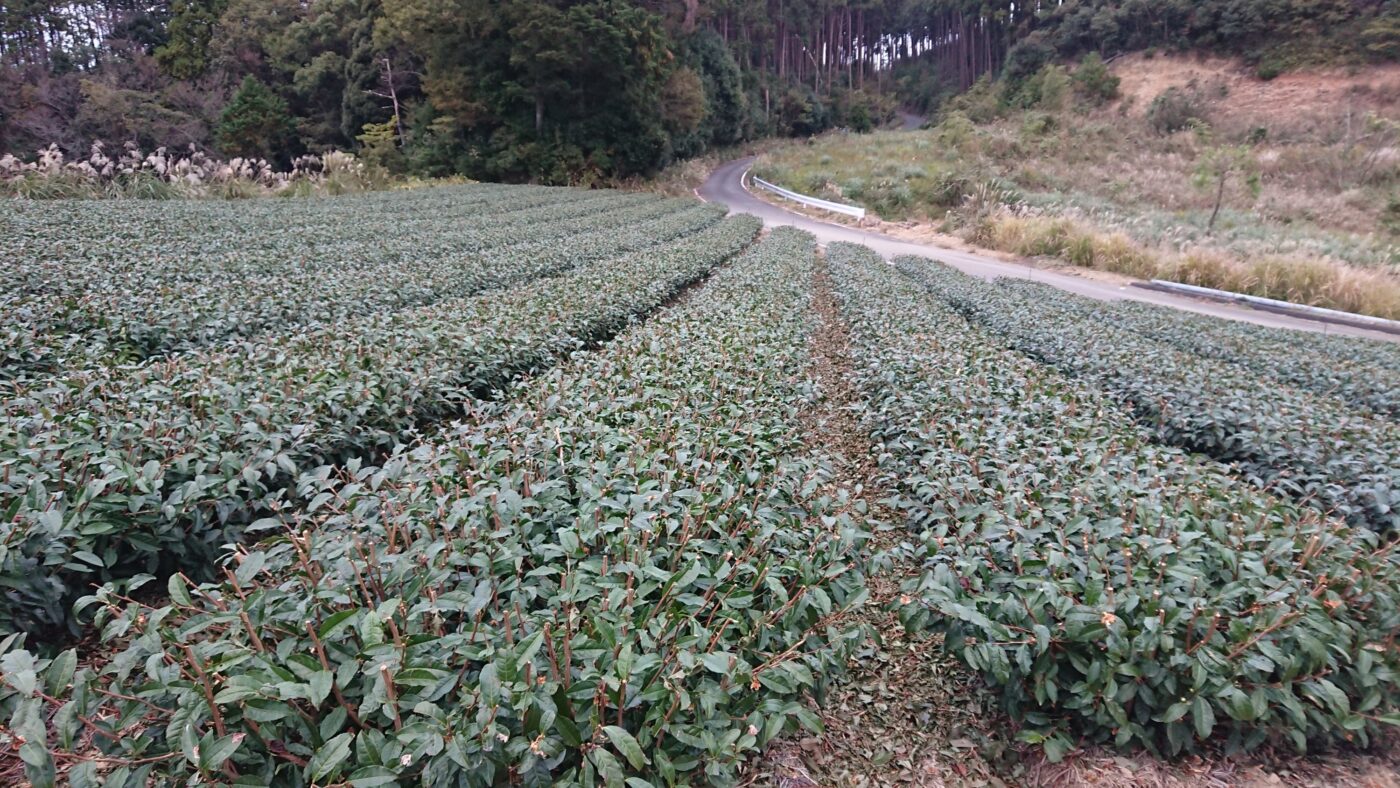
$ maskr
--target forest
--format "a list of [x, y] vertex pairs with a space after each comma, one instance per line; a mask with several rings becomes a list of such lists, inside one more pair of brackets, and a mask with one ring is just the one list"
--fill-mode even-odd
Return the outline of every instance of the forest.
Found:
[[767, 135], [806, 136], [835, 126], [867, 131], [890, 117], [898, 102], [926, 111], [989, 73], [1024, 79], [1052, 59], [1097, 52], [1107, 56], [1146, 48], [1201, 49], [1242, 55], [1266, 75], [1311, 62], [1359, 62], [1400, 57], [1400, 0], [1070, 0], [1025, 5], [1003, 0], [586, 0], [92, 0], [88, 2], [20, 0], [0, 5], [0, 153], [30, 159], [52, 144], [70, 155], [85, 155], [93, 143], [205, 151], [226, 157], [254, 157], [286, 169], [298, 155], [350, 150], [393, 171], [428, 176], [458, 174], [480, 179], [584, 184], [654, 172], [675, 160]]

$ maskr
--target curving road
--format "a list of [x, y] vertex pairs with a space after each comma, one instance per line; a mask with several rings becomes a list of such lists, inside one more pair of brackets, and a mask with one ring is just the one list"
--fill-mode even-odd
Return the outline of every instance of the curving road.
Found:
[[790, 225], [812, 232], [821, 243], [844, 241], [866, 245], [887, 258], [905, 255], [921, 256], [944, 262], [966, 273], [990, 280], [999, 277], [1031, 279], [1077, 294], [1105, 301], [1132, 300], [1161, 305], [1197, 313], [1272, 327], [1364, 337], [1392, 342], [1400, 341], [1400, 337], [1380, 331], [1246, 308], [1241, 306], [1197, 299], [1135, 287], [1123, 286], [1008, 262], [972, 253], [910, 242], [851, 227], [830, 223], [795, 213], [755, 197], [746, 187], [746, 176], [754, 158], [749, 157], [729, 162], [717, 168], [696, 192], [702, 199], [727, 205], [732, 213], [753, 214], [769, 226]]

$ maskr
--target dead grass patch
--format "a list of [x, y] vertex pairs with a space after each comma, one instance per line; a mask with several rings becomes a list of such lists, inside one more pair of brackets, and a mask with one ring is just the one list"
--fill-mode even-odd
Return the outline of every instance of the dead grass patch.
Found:
[[968, 239], [975, 244], [1030, 257], [1046, 257], [1083, 267], [1144, 279], [1159, 279], [1393, 319], [1400, 318], [1400, 278], [1379, 271], [1365, 270], [1319, 258], [1270, 256], [1241, 259], [1207, 249], [1192, 249], [1182, 253], [1162, 252], [1137, 243], [1122, 233], [1105, 234], [1066, 218], [1001, 214], [981, 221], [969, 230]]

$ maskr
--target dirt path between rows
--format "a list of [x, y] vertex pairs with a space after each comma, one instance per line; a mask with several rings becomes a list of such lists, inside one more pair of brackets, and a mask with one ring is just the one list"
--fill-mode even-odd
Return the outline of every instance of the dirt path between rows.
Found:
[[980, 680], [942, 650], [937, 636], [906, 632], [890, 609], [901, 595], [900, 584], [920, 573], [919, 556], [898, 512], [888, 505], [893, 493], [883, 484], [869, 435], [858, 416], [863, 397], [853, 382], [848, 326], [838, 307], [825, 261], [820, 260], [814, 277], [811, 307], [815, 327], [808, 342], [816, 397], [802, 420], [803, 441], [815, 452], [830, 456], [833, 474], [821, 492], [845, 503], [841, 511], [865, 520], [873, 532], [866, 549], [871, 599], [857, 615], [872, 636], [848, 663], [848, 674], [834, 679], [820, 705], [811, 704], [826, 727], [822, 735], [800, 732], [778, 742], [746, 770], [744, 785], [786, 788], [844, 788], [848, 786], [1005, 786], [1009, 785], [1192, 788], [1223, 788], [1297, 785], [1360, 788], [1400, 788], [1400, 752], [1396, 740], [1369, 753], [1353, 752], [1303, 759], [1286, 752], [1261, 752], [1249, 757], [1187, 756], [1168, 762], [1143, 753], [1122, 754], [1094, 746], [1075, 751], [1060, 764], [1052, 764], [1012, 740], [1014, 728], [981, 687]]
[[852, 381], [848, 327], [838, 308], [824, 260], [815, 273], [812, 309], [816, 326], [810, 337], [811, 373], [818, 395], [803, 422], [804, 441], [831, 458], [834, 473], [822, 493], [846, 502], [843, 511], [866, 520], [873, 532], [868, 546], [871, 598], [858, 616], [873, 636], [848, 664], [849, 674], [834, 682], [820, 707], [814, 707], [826, 726], [823, 735], [800, 734], [774, 746], [754, 768], [748, 784], [800, 788], [845, 786], [1001, 784], [977, 750], [989, 737], [974, 727], [986, 724], [974, 688], [975, 679], [942, 654], [934, 637], [907, 633], [889, 608], [900, 594], [900, 583], [919, 573], [898, 514], [886, 502], [892, 495], [881, 483], [868, 432], [863, 429], [856, 409], [863, 400]]

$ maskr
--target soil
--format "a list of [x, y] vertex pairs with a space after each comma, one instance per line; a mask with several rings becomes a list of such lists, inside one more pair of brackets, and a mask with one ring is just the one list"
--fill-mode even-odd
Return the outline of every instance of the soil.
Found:
[[812, 306], [816, 327], [811, 336], [812, 374], [820, 397], [804, 416], [803, 431], [807, 443], [831, 456], [834, 472], [828, 494], [844, 493], [867, 509], [864, 516], [872, 530], [869, 545], [871, 599], [858, 615], [872, 637], [848, 664], [848, 673], [831, 687], [822, 705], [811, 704], [825, 725], [822, 735], [799, 734], [775, 744], [749, 771], [747, 784], [799, 788], [822, 786], [909, 785], [1003, 785], [980, 752], [995, 748], [990, 731], [999, 724], [977, 690], [977, 680], [942, 652], [936, 636], [906, 632], [890, 608], [900, 595], [900, 584], [919, 573], [910, 545], [903, 540], [898, 514], [884, 503], [891, 495], [882, 482], [869, 438], [855, 412], [863, 397], [852, 383], [848, 328], [834, 298], [828, 273], [823, 264], [816, 273]]
[[1215, 57], [1157, 56], [1151, 57], [1138, 53], [1113, 60], [1111, 71], [1121, 79], [1120, 89], [1127, 113], [1140, 115], [1144, 114], [1152, 100], [1168, 88], [1185, 86], [1192, 81], [1206, 89], [1224, 87], [1229, 111], [1232, 116], [1289, 121], [1300, 117], [1370, 110], [1391, 114], [1400, 109], [1400, 64], [1371, 65], [1363, 69], [1333, 68], [1289, 72], [1267, 81], [1259, 79], [1252, 70], [1237, 60]]

